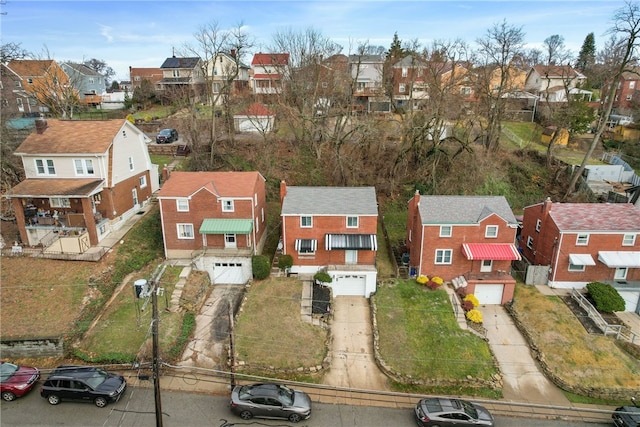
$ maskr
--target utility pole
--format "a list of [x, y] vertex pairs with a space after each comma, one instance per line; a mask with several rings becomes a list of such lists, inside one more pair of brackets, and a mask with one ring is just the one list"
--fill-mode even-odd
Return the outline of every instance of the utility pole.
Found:
[[162, 416], [162, 410], [160, 390], [159, 365], [158, 334], [158, 324], [159, 320], [158, 318], [157, 295], [158, 289], [155, 282], [153, 286], [152, 291], [152, 310], [153, 314], [152, 335], [153, 369], [155, 404], [156, 427], [163, 427]]

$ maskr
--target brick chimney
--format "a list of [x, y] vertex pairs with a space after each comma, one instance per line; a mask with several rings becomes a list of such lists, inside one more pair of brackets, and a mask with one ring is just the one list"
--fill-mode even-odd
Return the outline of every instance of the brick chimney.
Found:
[[164, 166], [161, 173], [162, 182], [166, 182], [169, 178], [170, 176], [170, 171], [167, 166], [168, 165], [164, 165]]
[[541, 218], [543, 219], [547, 217], [552, 207], [552, 203], [553, 204], [550, 197], [546, 197], [548, 198], [543, 202], [542, 207], [542, 213]]
[[48, 125], [46, 120], [42, 118], [37, 118], [35, 121], [35, 126], [37, 134], [43, 134], [46, 129], [47, 129]]
[[236, 57], [236, 51], [235, 49], [231, 49], [230, 51], [230, 55], [235, 59]]
[[280, 196], [281, 206], [286, 195], [287, 193], [287, 188], [285, 180], [281, 180], [280, 187]]

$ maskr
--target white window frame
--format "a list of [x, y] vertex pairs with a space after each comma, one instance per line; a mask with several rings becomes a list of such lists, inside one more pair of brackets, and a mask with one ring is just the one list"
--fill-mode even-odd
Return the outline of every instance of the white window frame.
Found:
[[406, 67], [402, 67], [402, 69], [401, 73], [402, 77], [407, 77], [408, 75], [408, 68]]
[[630, 81], [629, 84], [629, 89], [634, 89], [635, 87], [635, 81]]
[[74, 159], [74, 167], [76, 176], [92, 176], [95, 174], [95, 170], [93, 166], [93, 162], [92, 159]]
[[[497, 238], [498, 236], [499, 227], [496, 225], [487, 225], [485, 231], [485, 238]], [[494, 231], [494, 233], [491, 232]]]
[[183, 198], [179, 198], [181, 199], [176, 199], [176, 210], [179, 212], [189, 212], [189, 199]]
[[[453, 253], [452, 249], [436, 249], [435, 253], [434, 264], [439, 265], [451, 265], [452, 263], [452, 257]], [[440, 261], [437, 259], [441, 258], [441, 260]], [[448, 257], [448, 262], [447, 260]]]
[[[358, 216], [347, 216], [346, 221], [346, 227], [349, 228], [358, 228], [359, 226], [359, 220]], [[355, 226], [353, 223], [349, 224], [354, 220], [355, 220]]]
[[622, 242], [622, 246], [634, 246], [635, 244], [636, 238], [636, 234], [624, 234], [623, 237]]
[[258, 200], [257, 193], [254, 193], [254, 206], [257, 207], [258, 205]]
[[533, 249], [533, 245], [534, 241], [533, 237], [529, 236], [527, 238], [526, 244], [527, 248], [532, 249]]
[[70, 203], [70, 199], [65, 197], [50, 197], [49, 200], [50, 207], [55, 208], [69, 208], [71, 207]]
[[[448, 225], [442, 225], [441, 227], [440, 225], [439, 237], [451, 237], [452, 235], [452, 226]], [[447, 231], [448, 229], [448, 233]]]
[[541, 227], [541, 223], [542, 223], [541, 219], [537, 219], [536, 221], [536, 225], [535, 228], [536, 232], [540, 232]]
[[193, 224], [189, 223], [178, 223], [176, 224], [177, 230], [177, 238], [181, 240], [190, 240], [195, 239], [195, 235], [194, 231]]
[[41, 176], [55, 176], [56, 174], [55, 168], [55, 164], [53, 159], [49, 159], [39, 158], [40, 159], [35, 159], [36, 173]]
[[626, 280], [628, 272], [628, 268], [626, 267], [620, 267], [615, 269], [614, 278], [614, 280]]
[[405, 93], [406, 91], [406, 85], [404, 83], [400, 83], [398, 89], [400, 94], [401, 93]]
[[232, 199], [221, 199], [222, 207], [222, 212], [234, 212], [234, 200]]
[[585, 266], [583, 265], [576, 265], [569, 263], [568, 267], [568, 271], [571, 272], [584, 272], [585, 270]]
[[[311, 216], [301, 216], [300, 219], [300, 227], [303, 228], [312, 228], [313, 226], [313, 217]], [[305, 225], [305, 220], [308, 219], [310, 223], [306, 224]]]
[[225, 233], [224, 236], [225, 244], [225, 248], [237, 248], [237, 244], [238, 238], [237, 240], [237, 235], [233, 233]]
[[128, 159], [129, 166], [129, 170], [132, 171], [134, 170], [134, 160], [132, 156], [131, 155]]
[[480, 272], [484, 272], [484, 273], [493, 271], [492, 270], [493, 264], [493, 260], [481, 260], [480, 268]]
[[146, 188], [147, 184], [146, 175], [143, 175], [139, 177], [139, 184], [140, 188]]
[[587, 233], [578, 233], [576, 237], [576, 241], [575, 245], [578, 246], [587, 246], [589, 241], [589, 234]]

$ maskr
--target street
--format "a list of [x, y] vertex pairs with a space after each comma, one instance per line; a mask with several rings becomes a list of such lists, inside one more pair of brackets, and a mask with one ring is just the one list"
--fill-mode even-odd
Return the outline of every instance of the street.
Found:
[[[129, 387], [119, 402], [100, 408], [88, 403], [64, 402], [56, 406], [49, 405], [47, 401], [40, 396], [37, 388], [27, 395], [12, 402], [0, 402], [0, 421], [3, 426], [76, 426], [80, 427], [107, 426], [151, 426], [155, 424], [155, 414], [154, 393], [152, 388], [137, 388]], [[228, 407], [228, 398], [223, 396], [163, 391], [161, 394], [163, 418], [163, 426], [190, 427], [275, 426], [282, 427], [295, 425], [286, 421], [262, 420], [256, 419], [245, 421], [230, 413]], [[380, 427], [415, 427], [412, 410], [361, 406], [339, 405], [314, 403], [311, 418], [298, 424], [301, 427], [344, 427], [357, 426]], [[611, 424], [579, 423], [571, 423], [562, 421], [496, 417], [496, 427], [590, 427], [611, 426]]]

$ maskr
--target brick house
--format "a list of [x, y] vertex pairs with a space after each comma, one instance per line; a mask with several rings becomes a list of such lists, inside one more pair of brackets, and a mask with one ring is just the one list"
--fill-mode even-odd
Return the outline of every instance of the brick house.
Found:
[[200, 270], [207, 271], [213, 283], [245, 283], [252, 278], [251, 256], [261, 253], [266, 239], [266, 205], [265, 178], [258, 172], [172, 172], [158, 194], [160, 207], [165, 256], [169, 259], [191, 259]]
[[526, 259], [535, 265], [549, 266], [548, 286], [555, 288], [583, 288], [589, 282], [598, 281], [610, 284], [616, 288], [626, 301], [626, 310], [638, 312], [640, 296], [640, 243], [637, 238], [640, 233], [640, 210], [630, 203], [610, 204], [588, 203], [554, 203], [548, 199], [541, 203], [526, 207], [524, 211], [521, 235], [521, 250]]
[[324, 269], [332, 278], [331, 286], [334, 296], [347, 295], [359, 295], [368, 297], [376, 291], [377, 271], [375, 265], [377, 250], [377, 226], [378, 210], [376, 196], [374, 187], [307, 187], [287, 186], [283, 180], [280, 185], [283, 254], [291, 255], [293, 259], [292, 273], [313, 274]]
[[515, 243], [518, 224], [504, 196], [422, 196], [416, 191], [415, 195], [408, 203], [408, 212], [406, 246], [409, 253], [409, 268], [412, 276], [423, 275], [430, 277], [438, 276], [447, 281], [466, 283], [468, 293], [473, 293], [482, 304], [503, 304], [512, 300], [516, 280], [510, 275], [511, 261], [521, 259]]
[[147, 203], [159, 186], [157, 166], [152, 164], [147, 149], [148, 137], [127, 120], [83, 121], [37, 119], [35, 129], [13, 153], [21, 157], [26, 178], [8, 191], [7, 195], [12, 202], [22, 242], [29, 245], [48, 247], [54, 244], [69, 243], [69, 247], [59, 247], [53, 251], [82, 253], [90, 246], [95, 245]]

